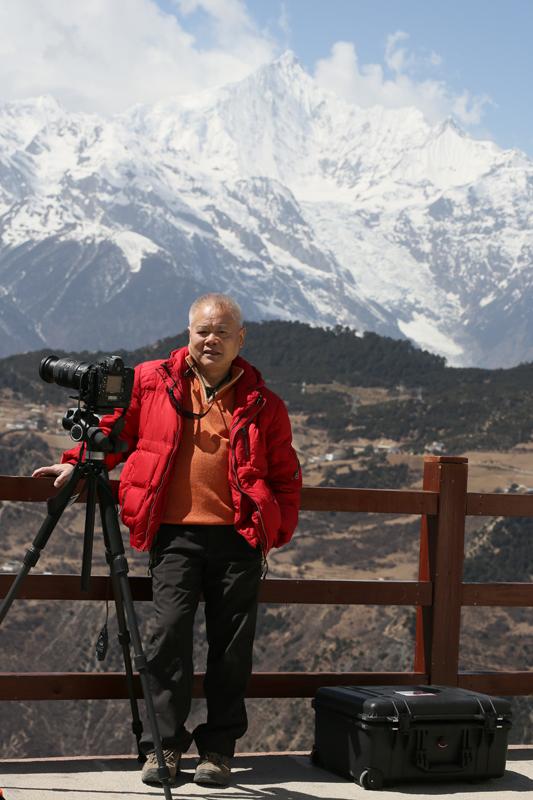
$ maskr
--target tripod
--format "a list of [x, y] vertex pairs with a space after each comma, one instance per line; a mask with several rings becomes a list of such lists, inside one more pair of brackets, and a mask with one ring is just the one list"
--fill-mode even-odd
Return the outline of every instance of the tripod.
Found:
[[158, 776], [163, 788], [165, 800], [172, 800], [169, 771], [164, 759], [161, 740], [153, 702], [148, 683], [147, 662], [143, 650], [127, 574], [128, 570], [115, 504], [104, 460], [104, 451], [118, 450], [120, 445], [99, 431], [84, 425], [82, 438], [95, 450], [87, 450], [85, 461], [77, 463], [66, 485], [52, 498], [47, 501], [47, 515], [31, 546], [26, 552], [21, 569], [0, 606], [0, 625], [5, 617], [23, 580], [38, 560], [65, 508], [75, 493], [78, 481], [85, 478], [87, 485], [87, 500], [81, 580], [82, 591], [88, 591], [90, 578], [96, 502], [98, 500], [107, 560], [110, 570], [117, 616], [120, 643], [122, 647], [132, 719], [132, 729], [136, 737], [138, 750], [142, 728], [137, 702], [134, 691], [132, 663], [130, 652], [130, 631], [134, 654], [134, 663], [140, 678], [158, 764]]

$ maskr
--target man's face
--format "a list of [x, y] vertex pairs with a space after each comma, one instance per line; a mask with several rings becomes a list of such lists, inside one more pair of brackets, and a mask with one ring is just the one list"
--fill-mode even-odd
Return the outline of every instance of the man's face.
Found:
[[198, 307], [192, 319], [189, 328], [189, 350], [200, 370], [207, 377], [224, 377], [243, 344], [245, 331], [227, 309], [209, 304]]

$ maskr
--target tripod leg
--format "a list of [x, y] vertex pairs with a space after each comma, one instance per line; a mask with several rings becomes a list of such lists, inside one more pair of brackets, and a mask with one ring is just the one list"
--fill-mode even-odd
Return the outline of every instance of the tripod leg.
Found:
[[162, 784], [166, 800], [172, 800], [170, 785], [170, 775], [164, 759], [161, 740], [153, 700], [148, 683], [147, 662], [142, 646], [128, 578], [128, 566], [124, 551], [113, 495], [106, 474], [102, 473], [98, 479], [98, 494], [105, 540], [109, 545], [112, 573], [119, 589], [128, 623], [134, 654], [134, 664], [139, 674], [147, 713], [150, 725], [155, 752], [158, 764], [158, 773], [159, 779]]
[[89, 592], [90, 584], [94, 532], [95, 512], [97, 488], [96, 478], [91, 474], [88, 481], [87, 492], [84, 544], [82, 560], [81, 583], [81, 590], [85, 592]]
[[15, 597], [22, 582], [32, 567], [36, 565], [40, 557], [42, 550], [46, 545], [57, 523], [74, 492], [80, 478], [84, 472], [84, 465], [77, 464], [65, 486], [53, 497], [47, 501], [47, 515], [40, 528], [31, 546], [26, 552], [21, 569], [14, 581], [0, 606], [0, 625], [5, 617]]
[[110, 568], [117, 619], [118, 631], [118, 639], [122, 649], [130, 707], [132, 719], [132, 731], [136, 739], [138, 754], [138, 759], [140, 762], [144, 761], [144, 756], [140, 748], [140, 741], [143, 730], [143, 726], [140, 717], [138, 705], [134, 687], [133, 676], [133, 670], [130, 649], [131, 639], [125, 615], [120, 584], [112, 566], [112, 557], [106, 541], [106, 559]]

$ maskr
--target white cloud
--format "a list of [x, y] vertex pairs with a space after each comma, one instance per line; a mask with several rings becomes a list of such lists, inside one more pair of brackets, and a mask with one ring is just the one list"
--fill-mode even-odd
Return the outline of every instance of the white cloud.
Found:
[[[260, 30], [248, 10], [245, 0], [167, 0], [166, 12], [153, 0], [0, 0], [0, 102], [51, 93], [69, 109], [111, 113], [123, 110], [136, 103], [149, 103], [177, 94], [193, 92], [241, 79], [262, 64], [274, 59], [284, 47], [269, 30]], [[435, 52], [422, 56], [409, 49], [407, 32], [397, 31], [387, 38], [383, 64], [360, 64], [352, 42], [336, 42], [329, 57], [317, 62], [315, 74], [319, 84], [364, 107], [379, 104], [389, 107], [416, 106], [433, 122], [453, 113], [464, 125], [478, 124], [490, 98], [473, 96], [467, 90], [455, 94], [441, 81], [416, 77], [421, 70], [435, 69], [442, 60]], [[279, 39], [291, 37], [288, 4], [281, 0], [275, 25]], [[201, 42], [190, 32], [199, 18], [202, 32]]]
[[273, 53], [276, 48], [275, 44], [265, 32], [259, 32], [255, 23], [248, 13], [244, 0], [174, 0], [176, 6], [181, 13], [186, 16], [197, 11], [203, 11], [212, 26], [218, 48], [224, 49], [233, 55], [244, 59], [246, 63], [250, 62], [251, 51], [255, 51], [252, 58], [254, 64], [262, 63], [272, 57]]
[[[257, 29], [242, 0], [175, 0], [175, 7], [182, 15], [182, 24], [174, 14], [161, 10], [154, 0], [91, 0], [87, 2], [72, 0], [3, 0], [0, 4], [0, 100], [18, 99], [45, 93], [52, 94], [69, 108], [109, 112], [120, 111], [135, 103], [151, 102], [175, 94], [190, 92], [239, 79], [277, 55], [276, 45], [270, 37]], [[184, 26], [183, 19], [196, 10], [203, 11], [212, 29], [211, 46], [203, 49]]]
[[387, 37], [385, 52], [385, 62], [388, 67], [397, 74], [408, 70], [414, 63], [414, 55], [408, 51], [405, 47], [400, 46], [400, 42], [406, 42], [409, 38], [408, 34], [402, 31], [398, 31]]
[[330, 56], [318, 61], [315, 68], [315, 78], [320, 85], [339, 94], [349, 101], [363, 107], [382, 105], [389, 108], [413, 106], [419, 109], [430, 123], [435, 123], [450, 115], [454, 116], [465, 126], [477, 125], [481, 121], [485, 108], [491, 101], [487, 95], [473, 96], [466, 90], [457, 94], [443, 81], [430, 78], [419, 78], [418, 74], [426, 69], [439, 66], [443, 60], [433, 51], [427, 56], [420, 56], [407, 48], [408, 34], [398, 30], [387, 38], [383, 63], [389, 72], [388, 76], [381, 64], [360, 64], [355, 46], [352, 42], [339, 41], [333, 45]]
[[455, 97], [452, 106], [452, 113], [466, 125], [478, 125], [482, 118], [484, 111], [486, 105], [494, 105], [492, 100], [488, 95], [476, 96], [472, 96], [468, 90], [464, 90], [460, 95]]

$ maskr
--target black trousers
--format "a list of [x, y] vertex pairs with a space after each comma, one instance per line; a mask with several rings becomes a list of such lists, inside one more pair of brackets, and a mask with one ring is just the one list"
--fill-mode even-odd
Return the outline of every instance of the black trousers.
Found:
[[[231, 526], [190, 526], [162, 524], [151, 553], [153, 600], [156, 626], [147, 648], [148, 676], [163, 746], [186, 752], [193, 738], [200, 753], [214, 752], [233, 757], [236, 740], [248, 729], [244, 697], [252, 666], [252, 655], [257, 613], [257, 600], [262, 568], [260, 551], [252, 546]], [[190, 733], [184, 727], [190, 710], [193, 675], [193, 624], [201, 593], [204, 597], [208, 653], [204, 685], [207, 704], [207, 721]], [[146, 729], [140, 745], [146, 753], [153, 749], [150, 732]]]

